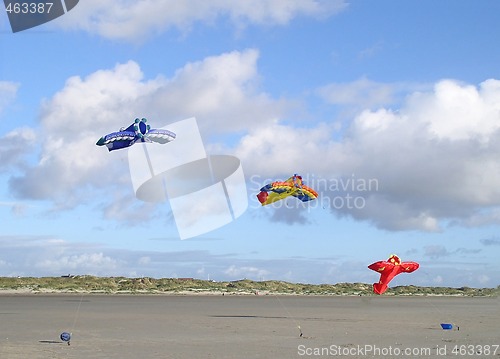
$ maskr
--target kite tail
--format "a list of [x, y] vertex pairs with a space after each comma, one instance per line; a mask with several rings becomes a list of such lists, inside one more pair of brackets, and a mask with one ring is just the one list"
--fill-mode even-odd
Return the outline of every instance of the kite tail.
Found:
[[374, 282], [373, 287], [374, 292], [380, 295], [384, 293], [387, 289], [388, 287], [386, 285], [379, 283], [375, 283]]

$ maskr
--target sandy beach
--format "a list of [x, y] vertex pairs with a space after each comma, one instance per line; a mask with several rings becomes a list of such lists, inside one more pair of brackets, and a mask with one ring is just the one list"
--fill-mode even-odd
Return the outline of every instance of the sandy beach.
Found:
[[[141, 295], [119, 295], [1, 294], [0, 299], [0, 359], [93, 358], [266, 358], [335, 357], [359, 358], [407, 356], [429, 358], [448, 356], [467, 358], [500, 358], [500, 298], [472, 297], [305, 296]], [[59, 339], [61, 332], [72, 332], [71, 346]], [[453, 323], [453, 330], [442, 330], [440, 323]]]

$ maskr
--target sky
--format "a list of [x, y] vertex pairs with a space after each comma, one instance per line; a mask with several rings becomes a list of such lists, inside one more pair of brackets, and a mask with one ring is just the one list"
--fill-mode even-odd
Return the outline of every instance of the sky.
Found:
[[[494, 0], [472, 1], [320, 0], [186, 1], [165, 0], [117, 1], [83, 0], [65, 15], [39, 26], [13, 34], [5, 11], [0, 14], [0, 276], [57, 276], [69, 274], [139, 277], [187, 277], [218, 280], [280, 280], [303, 283], [377, 282], [378, 275], [366, 267], [395, 253], [403, 260], [421, 263], [418, 271], [397, 276], [390, 285], [497, 287], [500, 283], [500, 53], [498, 44], [500, 3]], [[137, 118], [147, 118], [152, 128], [175, 128], [175, 124], [195, 117], [205, 154], [231, 156], [239, 161], [245, 184], [245, 210], [226, 224], [183, 240], [172, 201], [148, 203], [135, 194], [134, 177], [142, 168], [130, 162], [129, 150], [144, 147], [172, 156], [173, 144], [196, 145], [179, 137], [171, 143], [161, 145], [153, 143], [110, 152], [95, 143], [102, 136], [128, 126]], [[291, 197], [272, 206], [261, 206], [255, 197], [263, 185], [298, 173], [307, 185], [319, 192], [319, 199], [304, 204]], [[207, 219], [217, 200], [200, 192], [191, 206], [193, 219]]]

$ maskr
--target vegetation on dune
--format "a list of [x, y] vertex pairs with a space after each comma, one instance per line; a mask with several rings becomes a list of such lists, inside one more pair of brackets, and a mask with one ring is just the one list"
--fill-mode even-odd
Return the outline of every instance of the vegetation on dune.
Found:
[[[319, 285], [295, 283], [274, 280], [264, 281], [254, 281], [246, 279], [234, 281], [224, 281], [220, 282], [190, 278], [162, 278], [158, 279], [147, 277], [138, 278], [116, 277], [100, 277], [85, 275], [53, 277], [0, 277], [0, 290], [13, 290], [34, 293], [72, 293], [147, 294], [215, 293], [234, 294], [258, 294], [262, 295], [271, 294], [306, 295], [374, 295], [371, 284], [357, 283], [320, 284]], [[411, 286], [397, 286], [389, 289], [384, 295], [430, 295], [475, 296], [498, 296], [500, 292], [500, 285], [496, 288], [475, 288], [463, 287], [459, 288], [439, 287], [421, 287], [409, 285]]]

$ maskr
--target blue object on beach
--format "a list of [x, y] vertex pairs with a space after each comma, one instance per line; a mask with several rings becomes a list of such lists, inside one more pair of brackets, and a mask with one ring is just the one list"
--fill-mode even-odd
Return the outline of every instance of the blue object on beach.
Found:
[[65, 342], [69, 342], [71, 338], [71, 334], [67, 332], [63, 332], [62, 334], [61, 332], [60, 339]]
[[452, 324], [445, 323], [441, 323], [441, 326], [443, 330], [450, 330], [454, 327], [453, 326]]

